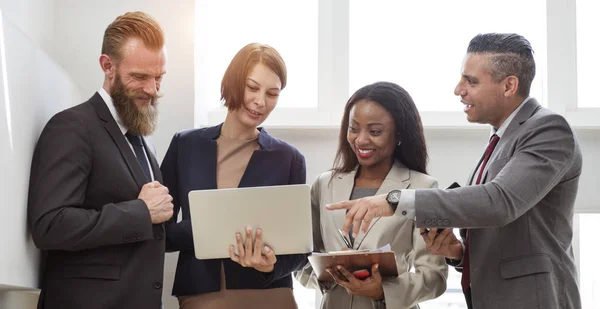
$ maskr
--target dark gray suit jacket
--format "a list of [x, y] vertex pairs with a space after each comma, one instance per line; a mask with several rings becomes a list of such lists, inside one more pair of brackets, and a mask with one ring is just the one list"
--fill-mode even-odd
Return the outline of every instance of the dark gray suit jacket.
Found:
[[564, 118], [539, 105], [535, 100], [531, 98], [518, 112], [497, 145], [485, 169], [482, 184], [449, 190], [417, 190], [415, 197], [417, 225], [421, 227], [457, 227], [470, 229], [469, 244], [472, 298], [474, 309], [574, 309], [581, 308], [576, 269], [572, 247], [574, 205], [582, 166], [582, 155], [574, 133]]
[[[161, 305], [164, 253], [164, 225], [152, 225], [150, 215], [145, 203], [137, 198], [142, 186], [148, 181], [127, 141], [100, 95], [96, 93], [89, 101], [56, 114], [46, 125], [38, 141], [32, 161], [28, 207], [28, 218], [33, 239], [37, 247], [43, 250], [42, 261], [41, 293], [38, 308], [55, 309], [136, 309], [140, 308], [159, 309]], [[162, 181], [160, 170], [151, 148], [145, 143], [146, 150], [156, 180]]]

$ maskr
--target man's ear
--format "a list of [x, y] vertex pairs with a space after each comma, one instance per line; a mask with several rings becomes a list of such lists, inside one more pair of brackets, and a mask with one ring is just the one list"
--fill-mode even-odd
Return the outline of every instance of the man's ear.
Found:
[[504, 82], [504, 94], [506, 97], [513, 96], [517, 95], [518, 91], [519, 83], [519, 81], [517, 77], [513, 75], [507, 76]]
[[105, 74], [111, 77], [115, 74], [116, 68], [116, 64], [112, 61], [111, 57], [105, 54], [102, 54], [99, 59], [99, 61], [101, 68]]

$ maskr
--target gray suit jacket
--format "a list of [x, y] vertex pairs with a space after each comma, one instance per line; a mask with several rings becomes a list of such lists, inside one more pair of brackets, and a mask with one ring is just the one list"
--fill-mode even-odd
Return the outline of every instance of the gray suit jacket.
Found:
[[564, 118], [541, 106], [533, 98], [525, 104], [512, 121], [496, 147], [484, 171], [482, 184], [450, 190], [417, 190], [415, 197], [417, 225], [421, 227], [457, 227], [470, 229], [469, 244], [472, 300], [475, 309], [522, 309], [581, 308], [576, 269], [572, 247], [574, 205], [582, 166], [582, 155], [574, 133]]
[[[395, 278], [388, 278], [383, 280], [384, 295], [387, 308], [396, 309], [417, 308], [419, 303], [439, 296], [446, 290], [447, 266], [442, 257], [430, 254], [413, 221], [407, 218], [397, 216], [375, 219], [367, 234], [360, 232], [354, 242], [354, 249], [375, 249], [389, 244], [396, 255], [397, 265], [400, 275]], [[331, 170], [321, 174], [314, 183], [311, 190], [312, 204], [314, 249], [321, 252], [338, 251], [345, 247], [341, 237], [337, 230], [344, 226], [345, 210], [329, 211], [323, 207], [329, 203], [349, 200], [354, 186], [356, 171], [338, 175], [332, 178]], [[409, 169], [396, 160], [377, 193], [382, 194], [396, 188], [428, 188], [437, 187], [437, 181], [429, 176]], [[367, 297], [355, 296], [351, 297], [343, 287], [333, 284], [320, 284], [324, 293], [321, 308], [347, 308], [362, 309], [373, 308], [372, 302]], [[296, 273], [296, 279], [305, 286], [318, 289], [319, 285], [309, 263], [303, 270]]]

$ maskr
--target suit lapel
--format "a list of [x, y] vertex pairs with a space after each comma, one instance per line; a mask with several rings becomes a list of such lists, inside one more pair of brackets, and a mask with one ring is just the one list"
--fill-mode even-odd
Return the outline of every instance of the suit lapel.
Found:
[[278, 149], [274, 146], [277, 142], [276, 138], [271, 137], [264, 128], [259, 128], [260, 132], [257, 143], [258, 142], [260, 149], [254, 151], [242, 176], [238, 187], [250, 187], [274, 185], [274, 184], [287, 185], [289, 178], [290, 163], [292, 159], [289, 153]]
[[[404, 165], [397, 161], [395, 162], [375, 195], [385, 194], [394, 189], [405, 189], [409, 187], [410, 183], [410, 172]], [[349, 200], [354, 186], [354, 180], [356, 175], [357, 169], [353, 170], [355, 171], [335, 176], [332, 181], [331, 188], [332, 195], [331, 200], [332, 203]], [[346, 210], [335, 210], [330, 216], [330, 223], [337, 229], [342, 229], [346, 215]], [[354, 249], [359, 249], [360, 245], [367, 236], [377, 224], [380, 218], [376, 218], [371, 224], [367, 233], [358, 232], [359, 233], [354, 241]]]
[[485, 155], [485, 151], [484, 151], [481, 156], [477, 164], [474, 169], [471, 173], [468, 179], [467, 184], [469, 185], [473, 185], [473, 181], [475, 178], [475, 176], [478, 171], [480, 166], [483, 161]]
[[[339, 174], [334, 177], [331, 182], [331, 203], [349, 200], [354, 186], [354, 180], [357, 170], [357, 169], [348, 173]], [[328, 211], [330, 214], [330, 223], [336, 229], [342, 230], [344, 223], [346, 215], [346, 210], [336, 210], [334, 211]]]
[[486, 183], [488, 174], [488, 169], [492, 162], [496, 160], [504, 147], [513, 141], [511, 140], [516, 136], [521, 125], [535, 114], [541, 106], [539, 104], [533, 97], [530, 100], [524, 103], [525, 105], [519, 111], [515, 116], [498, 142], [498, 143], [486, 165], [482, 178], [481, 183]]
[[[278, 175], [278, 171], [285, 171], [289, 170], [289, 161], [282, 158], [282, 152], [272, 149], [260, 149], [254, 151], [241, 178], [238, 187], [251, 187], [272, 184], [273, 182], [269, 177]], [[270, 173], [265, 173], [266, 171], [270, 171]]]
[[126, 139], [120, 130], [115, 120], [101, 96], [97, 92], [90, 100], [90, 102], [95, 109], [100, 119], [105, 123], [104, 127], [112, 138], [124, 159], [134, 179], [139, 187], [140, 188], [147, 182], [147, 178], [144, 172], [138, 162]]
[[219, 135], [220, 131], [220, 126], [216, 127], [208, 128], [201, 137], [193, 141], [194, 144], [190, 152], [190, 156], [186, 162], [188, 162], [190, 167], [191, 175], [196, 175], [194, 180], [198, 181], [197, 187], [193, 188], [198, 190], [205, 189], [217, 189], [217, 144], [216, 139]]
[[[388, 173], [382, 184], [376, 193], [376, 195], [386, 194], [392, 190], [397, 189], [401, 190], [409, 187], [410, 183], [410, 170], [401, 163], [396, 160]], [[354, 245], [354, 249], [360, 249], [360, 246], [365, 238], [375, 229], [377, 224], [382, 218], [377, 218], [373, 220], [367, 232], [368, 233], [364, 233], [360, 232], [355, 240]], [[379, 233], [375, 233], [375, 234], [379, 235]]]

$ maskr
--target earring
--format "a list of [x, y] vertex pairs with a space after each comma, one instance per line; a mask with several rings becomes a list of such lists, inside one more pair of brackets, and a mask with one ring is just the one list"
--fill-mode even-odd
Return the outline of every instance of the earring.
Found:
[[397, 147], [398, 146], [400, 146], [402, 142], [403, 141], [398, 141]]

